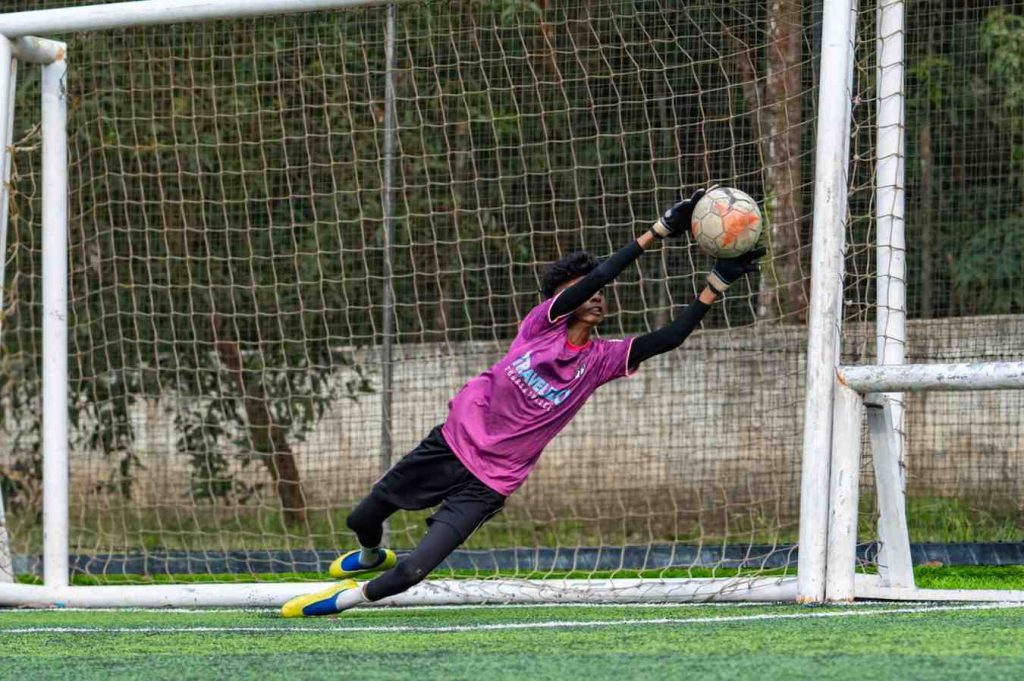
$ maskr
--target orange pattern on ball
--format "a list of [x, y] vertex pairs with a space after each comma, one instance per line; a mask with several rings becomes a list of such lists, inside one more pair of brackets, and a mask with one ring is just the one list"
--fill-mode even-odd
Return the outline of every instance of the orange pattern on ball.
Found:
[[748, 228], [759, 221], [757, 214], [739, 211], [731, 211], [728, 202], [720, 201], [714, 204], [715, 211], [721, 216], [725, 234], [722, 239], [722, 246], [728, 246], [737, 240]]

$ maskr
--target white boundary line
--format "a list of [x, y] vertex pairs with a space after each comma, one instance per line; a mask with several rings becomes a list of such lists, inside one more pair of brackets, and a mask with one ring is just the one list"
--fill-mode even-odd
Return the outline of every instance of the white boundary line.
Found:
[[464, 632], [603, 627], [622, 626], [708, 624], [782, 620], [812, 619], [904, 614], [925, 614], [937, 612], [994, 610], [999, 609], [1024, 609], [1022, 603], [993, 603], [995, 604], [867, 609], [713, 617], [632, 619], [624, 620], [588, 620], [454, 625], [450, 626], [304, 626], [279, 626], [257, 627], [252, 626], [226, 627], [199, 626], [195, 627], [49, 627], [0, 628], [0, 634], [137, 634], [231, 633], [250, 634], [305, 633], [336, 634], [341, 633], [460, 633]]

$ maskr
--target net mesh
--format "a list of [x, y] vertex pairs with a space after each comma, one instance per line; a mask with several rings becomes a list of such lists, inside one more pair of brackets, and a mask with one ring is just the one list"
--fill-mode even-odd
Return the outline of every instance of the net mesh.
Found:
[[[1019, 361], [1024, 352], [1021, 254], [1020, 165], [1024, 112], [1018, 59], [1024, 35], [1024, 3], [969, 3], [933, 0], [907, 3], [904, 30], [882, 34], [885, 40], [904, 39], [906, 191], [905, 207], [907, 316], [906, 361], [916, 363]], [[1024, 538], [1024, 439], [1020, 424], [1024, 395], [1018, 391], [921, 393], [904, 395], [905, 478], [909, 532], [916, 563], [956, 563], [972, 552], [975, 560], [991, 563], [1021, 562], [1018, 546]], [[875, 257], [876, 217], [894, 216], [892, 204], [876, 207], [875, 172], [880, 152], [875, 141], [879, 132], [878, 57], [875, 47], [875, 2], [861, 7], [855, 82], [852, 189], [844, 330], [844, 362], [875, 363], [877, 355], [876, 293], [881, 274], [899, 278], [898, 270], [879, 270]], [[874, 474], [865, 439], [860, 535], [863, 541], [877, 537]], [[898, 343], [891, 321], [878, 336]], [[869, 548], [865, 563], [874, 568], [876, 558]]]
[[[619, 2], [407, 4], [397, 14], [394, 308], [384, 309], [385, 12], [383, 8], [69, 36], [71, 524], [73, 569], [90, 575], [295, 572], [305, 577], [355, 542], [343, 520], [377, 477], [446, 417], [447, 401], [463, 383], [501, 357], [527, 310], [539, 302], [539, 271], [560, 255], [580, 247], [604, 257], [646, 228], [680, 191], [714, 182], [742, 188], [763, 203], [773, 251], [762, 277], [734, 286], [682, 350], [647, 362], [637, 377], [606, 386], [551, 445], [525, 487], [440, 571], [530, 578], [558, 572], [700, 576], [789, 566], [797, 527], [817, 45], [820, 19], [812, 3], [782, 2]], [[20, 70], [2, 332], [0, 474], [17, 567], [29, 571], [41, 548], [39, 419], [40, 295], [39, 77], [35, 67]], [[697, 293], [710, 262], [683, 239], [646, 255], [609, 290], [611, 312], [601, 336], [631, 336], [661, 326]], [[382, 452], [382, 333], [385, 314], [395, 322], [392, 449]], [[424, 513], [401, 513], [388, 527], [391, 545], [408, 549], [422, 533]]]

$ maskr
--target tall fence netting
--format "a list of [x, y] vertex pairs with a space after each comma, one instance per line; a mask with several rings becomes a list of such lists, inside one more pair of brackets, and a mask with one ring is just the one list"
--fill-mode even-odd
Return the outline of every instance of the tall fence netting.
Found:
[[[1024, 50], [1024, 3], [966, 3], [932, 0], [905, 3], [905, 27], [881, 32], [883, 42], [902, 37], [905, 45], [904, 79], [906, 199], [905, 212], [906, 362], [919, 363], [1019, 361], [1024, 354], [1024, 274], [1021, 268], [1021, 241], [1024, 236], [1020, 178], [1024, 104], [1020, 88]], [[901, 429], [906, 444], [903, 458], [909, 533], [917, 563], [1010, 562], [1022, 560], [995, 544], [1017, 546], [1024, 538], [1024, 430], [1020, 427], [1024, 396], [1018, 391], [916, 393], [903, 396], [906, 410]], [[855, 75], [849, 241], [845, 297], [844, 362], [873, 363], [877, 360], [876, 289], [880, 274], [875, 252], [876, 216], [893, 215], [893, 205], [877, 206], [874, 173], [880, 155], [897, 153], [878, 150], [878, 53], [876, 49], [876, 2], [860, 8]], [[860, 531], [868, 568], [877, 561], [870, 541], [877, 536], [875, 490], [870, 452], [865, 439]], [[898, 342], [890, 324], [879, 336]]]

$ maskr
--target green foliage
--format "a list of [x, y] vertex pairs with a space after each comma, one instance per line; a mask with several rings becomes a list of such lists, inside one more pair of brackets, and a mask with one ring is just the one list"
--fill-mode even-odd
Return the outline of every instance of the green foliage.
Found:
[[[8, 461], [6, 466], [0, 466], [0, 493], [6, 509], [11, 512], [29, 514], [41, 519], [42, 480], [41, 433], [41, 421], [37, 418], [22, 422], [24, 415], [33, 413], [38, 410], [39, 397], [36, 383], [23, 373], [24, 366], [18, 361], [0, 364], [0, 422], [0, 433], [5, 439], [6, 446], [19, 455]], [[5, 423], [25, 424], [12, 428], [2, 428]]]
[[[1024, 18], [1010, 13], [1003, 9], [993, 9], [978, 28], [978, 46], [987, 61], [985, 86], [991, 98], [994, 122], [1005, 127], [1009, 135], [1008, 153], [1013, 172], [1006, 180], [1016, 191], [1018, 195], [1024, 190], [1024, 111]], [[994, 112], [1003, 112], [1002, 116]]]
[[473, 9], [496, 13], [502, 25], [511, 23], [518, 18], [522, 18], [526, 20], [535, 20], [542, 17], [543, 11], [540, 5], [532, 0], [470, 0], [469, 4]]
[[[374, 391], [371, 371], [355, 362], [353, 350], [365, 341], [373, 322], [358, 312], [358, 299], [342, 300], [335, 286], [365, 267], [359, 211], [346, 206], [344, 218], [332, 189], [353, 167], [335, 164], [333, 144], [315, 142], [319, 133], [350, 129], [355, 118], [343, 108], [309, 118], [284, 115], [331, 67], [344, 71], [339, 61], [323, 63], [314, 51], [292, 52], [286, 30], [255, 31], [251, 25], [233, 24], [226, 35], [179, 26], [149, 32], [101, 33], [72, 41], [96, 61], [91, 67], [82, 63], [69, 80], [71, 108], [73, 215], [70, 233], [71, 419], [76, 447], [106, 456], [110, 474], [94, 490], [130, 498], [141, 466], [133, 411], [153, 400], [173, 416], [177, 448], [192, 462], [192, 499], [244, 503], [262, 492], [263, 484], [243, 482], [244, 468], [302, 440], [330, 406]], [[38, 378], [35, 353], [41, 321], [38, 303], [38, 194], [31, 194], [35, 166], [26, 149], [14, 185], [27, 193], [17, 197], [9, 247], [13, 266], [12, 313], [4, 328], [0, 399], [17, 436], [15, 464], [2, 474], [12, 511], [32, 495], [22, 490], [38, 467]], [[232, 41], [249, 44], [253, 59], [219, 62]], [[30, 80], [19, 92], [19, 110], [31, 113], [39, 87]], [[364, 156], [377, 147], [374, 130], [351, 134]], [[311, 27], [311, 39], [326, 43], [333, 27], [323, 20]], [[337, 55], [353, 62], [364, 53], [352, 47]], [[304, 80], [281, 79], [281, 73], [303, 73]], [[377, 191], [360, 198], [379, 205]], [[364, 317], [355, 330], [349, 322]]]
[[964, 297], [976, 302], [977, 308], [987, 314], [1007, 314], [1024, 312], [1024, 288], [1020, 285], [1024, 278], [1024, 214], [999, 220], [995, 219], [977, 223], [975, 232], [968, 237], [953, 272], [954, 285], [963, 293]]
[[1006, 9], [998, 8], [990, 12], [978, 29], [978, 45], [988, 58], [988, 74], [991, 82], [998, 85], [1002, 91], [1004, 106], [1018, 113], [1024, 110], [1024, 17], [1010, 13]]
[[[1024, 17], [1002, 8], [957, 13], [953, 2], [916, 2], [908, 6], [907, 71], [907, 229], [910, 314], [936, 317], [1020, 312], [1024, 271], [1020, 259], [1024, 197], [1024, 58]], [[931, 289], [931, 308], [922, 309], [922, 289]], [[931, 280], [920, 278], [929, 271]]]

